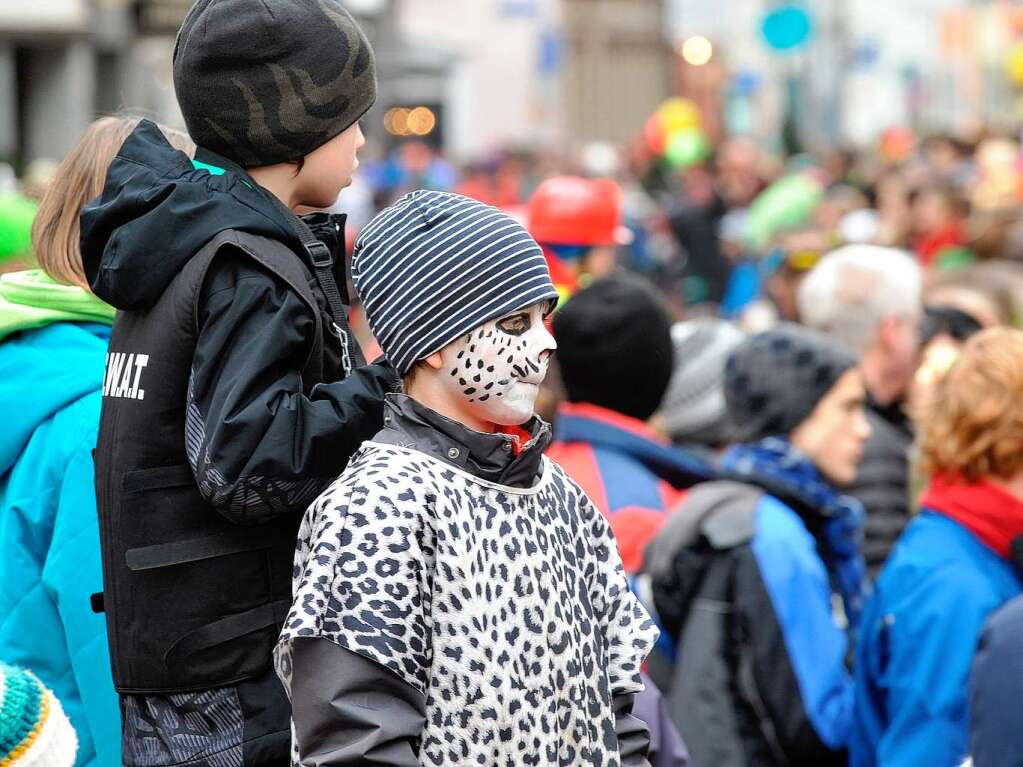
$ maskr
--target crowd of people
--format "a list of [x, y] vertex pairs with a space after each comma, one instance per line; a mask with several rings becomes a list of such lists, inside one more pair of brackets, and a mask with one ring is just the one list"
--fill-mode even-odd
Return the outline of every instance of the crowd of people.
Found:
[[[459, 171], [421, 142], [356, 170], [364, 139], [359, 122], [377, 95], [372, 45], [336, 0], [299, 0], [278, 6], [215, 0], [195, 4], [179, 33], [172, 71], [187, 134], [127, 115], [97, 119], [19, 216], [30, 221], [30, 244], [0, 278], [0, 385], [9, 408], [0, 454], [0, 756], [2, 764], [156, 767], [278, 764], [711, 766], [1006, 767], [1023, 764], [1023, 728], [1015, 695], [1023, 683], [1023, 337], [1023, 199], [1018, 144], [1002, 136], [917, 138], [897, 129], [864, 150], [774, 157], [745, 137], [720, 141], [712, 152], [672, 163], [642, 134], [619, 150], [592, 147], [574, 158], [515, 153]], [[241, 55], [251, 39], [274, 40], [273, 67]]]

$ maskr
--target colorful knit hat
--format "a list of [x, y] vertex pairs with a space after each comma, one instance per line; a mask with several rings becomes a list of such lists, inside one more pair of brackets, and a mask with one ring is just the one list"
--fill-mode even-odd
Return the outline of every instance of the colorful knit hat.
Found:
[[78, 745], [76, 735], [57, 698], [30, 672], [0, 662], [0, 767], [69, 767], [75, 763]]

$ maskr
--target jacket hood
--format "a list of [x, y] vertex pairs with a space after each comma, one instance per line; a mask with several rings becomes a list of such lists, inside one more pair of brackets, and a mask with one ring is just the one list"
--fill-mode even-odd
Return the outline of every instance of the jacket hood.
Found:
[[692, 489], [680, 507], [668, 517], [658, 533], [648, 544], [644, 553], [645, 577], [641, 582], [650, 583], [652, 604], [668, 636], [678, 638], [711, 562], [717, 551], [731, 549], [749, 542], [753, 537], [755, 511], [765, 493], [751, 485], [725, 480], [699, 484]]
[[46, 326], [9, 336], [0, 346], [0, 401], [5, 402], [4, 429], [0, 431], [0, 475], [10, 470], [39, 426], [63, 409], [102, 387], [106, 351], [110, 335], [110, 325], [97, 323], [55, 322]]
[[[665, 577], [670, 573], [676, 556], [683, 547], [691, 545], [702, 533], [715, 537], [715, 544], [721, 548], [728, 548], [752, 537], [753, 531], [745, 521], [750, 517], [749, 512], [764, 494], [761, 490], [748, 484], [727, 480], [719, 480], [696, 485], [690, 491], [681, 507], [674, 513], [670, 515], [658, 533], [648, 545], [644, 555], [645, 569], [654, 580]], [[710, 530], [704, 529], [705, 522], [712, 517], [722, 517], [721, 523]]]
[[95, 322], [110, 325], [114, 321], [115, 309], [81, 288], [56, 282], [40, 269], [34, 269], [0, 275], [0, 341], [17, 332], [43, 327], [58, 322]]
[[152, 306], [189, 259], [219, 232], [230, 228], [301, 245], [292, 225], [267, 191], [255, 184], [244, 170], [230, 161], [199, 149], [194, 163], [186, 154], [173, 148], [153, 122], [142, 121], [123, 145], [109, 168], [103, 194], [84, 208], [81, 217], [81, 251], [86, 274], [95, 294], [119, 310], [135, 310]]
[[586, 403], [563, 403], [559, 408], [553, 438], [559, 442], [582, 442], [624, 453], [640, 463], [656, 476], [679, 490], [716, 477], [715, 467], [692, 453], [660, 441], [643, 422], [599, 406]]

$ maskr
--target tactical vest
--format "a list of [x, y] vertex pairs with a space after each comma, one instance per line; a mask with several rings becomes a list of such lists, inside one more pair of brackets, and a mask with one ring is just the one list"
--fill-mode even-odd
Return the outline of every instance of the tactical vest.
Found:
[[189, 261], [150, 309], [119, 313], [111, 334], [98, 443], [95, 458], [104, 576], [103, 609], [106, 614], [115, 687], [122, 693], [169, 693], [223, 686], [267, 672], [281, 625], [290, 607], [290, 578], [300, 511], [266, 524], [243, 527], [228, 521], [203, 499], [185, 453], [186, 415], [189, 376], [197, 341], [199, 298], [207, 270], [220, 249], [228, 244], [263, 265], [300, 295], [316, 318], [314, 344], [301, 372], [306, 395], [316, 383], [342, 378], [340, 345], [311, 285], [312, 274], [296, 253], [280, 242], [230, 229], [219, 234]]

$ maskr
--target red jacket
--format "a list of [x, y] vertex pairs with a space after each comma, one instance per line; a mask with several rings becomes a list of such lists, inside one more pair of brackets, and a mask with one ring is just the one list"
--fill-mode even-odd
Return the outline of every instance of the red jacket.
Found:
[[559, 410], [555, 428], [555, 441], [548, 451], [548, 456], [561, 465], [608, 518], [617, 540], [624, 565], [629, 575], [641, 570], [644, 547], [658, 532], [668, 512], [677, 506], [686, 488], [713, 475], [711, 467], [698, 458], [673, 447], [655, 434], [644, 422], [592, 404], [566, 403]]

